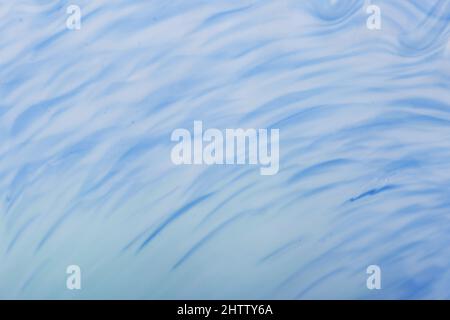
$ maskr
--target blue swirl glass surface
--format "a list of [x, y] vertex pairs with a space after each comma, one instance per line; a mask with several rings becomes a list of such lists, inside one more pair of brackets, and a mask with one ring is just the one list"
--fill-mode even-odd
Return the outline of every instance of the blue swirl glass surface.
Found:
[[[381, 9], [381, 30], [368, 30], [366, 7], [370, 1], [347, 1], [254, 0], [226, 1], [172, 0], [62, 1], [0, 0], [0, 299], [324, 299], [441, 299], [450, 298], [450, 1], [438, 0], [423, 1], [373, 0]], [[280, 171], [274, 176], [262, 176], [254, 166], [175, 166], [170, 160], [171, 132], [177, 128], [192, 129], [194, 119], [211, 128], [280, 128]], [[76, 264], [82, 269], [82, 290], [66, 290], [66, 266]], [[366, 267], [375, 264], [382, 269], [382, 290], [366, 289]], [[73, 3], [82, 9], [81, 30], [68, 30], [66, 7]]]

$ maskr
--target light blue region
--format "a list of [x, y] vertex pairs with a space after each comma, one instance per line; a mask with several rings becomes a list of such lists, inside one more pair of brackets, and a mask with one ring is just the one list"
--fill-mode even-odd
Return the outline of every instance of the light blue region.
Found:
[[[216, 299], [316, 299], [320, 298], [397, 299], [450, 299], [450, 1], [356, 0], [315, 1], [285, 0], [200, 1], [126, 0], [66, 1], [0, 0], [0, 298], [7, 299]], [[256, 165], [176, 166], [171, 161], [171, 132], [179, 127], [192, 131], [194, 120], [202, 120], [204, 128], [280, 128], [280, 169], [277, 175], [263, 176]], [[66, 9], [71, 3], [82, 7], [82, 26], [80, 31], [66, 29]], [[82, 290], [66, 289], [66, 267], [75, 264], [82, 268]], [[366, 289], [366, 267], [377, 264], [382, 270], [382, 290]], [[381, 30], [368, 30], [366, 6], [371, 3], [381, 8]]]

